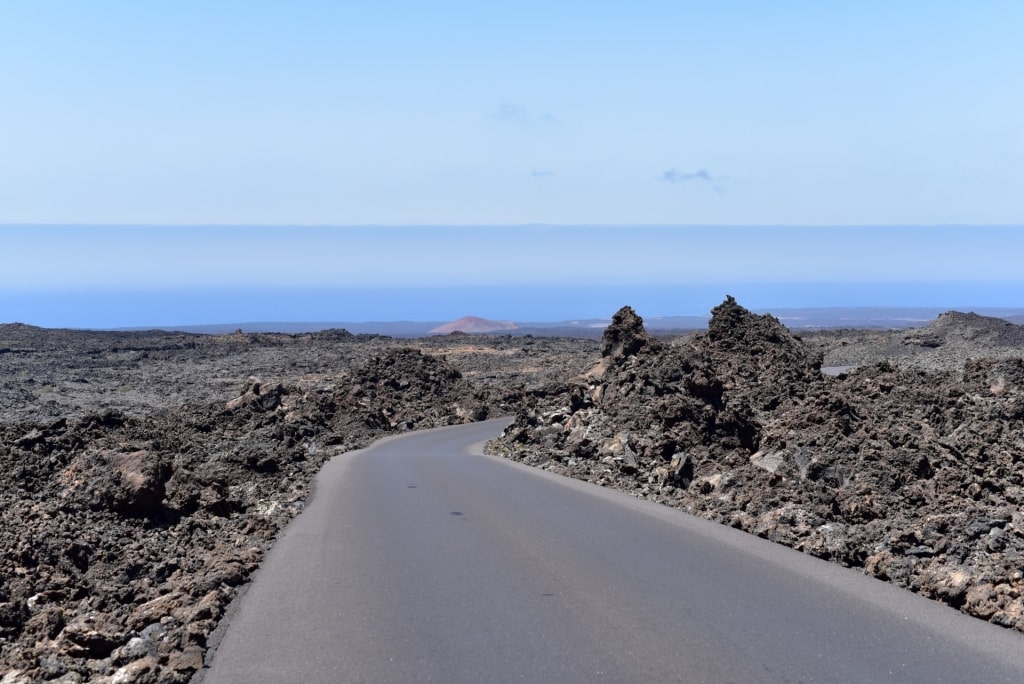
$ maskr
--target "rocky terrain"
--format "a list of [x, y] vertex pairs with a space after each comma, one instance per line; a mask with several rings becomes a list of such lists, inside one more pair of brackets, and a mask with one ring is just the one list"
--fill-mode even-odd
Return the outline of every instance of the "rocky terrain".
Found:
[[332, 331], [307, 335], [246, 335], [206, 336], [160, 333], [99, 333], [45, 330], [8, 324], [0, 327], [0, 540], [0, 682], [185, 682], [203, 665], [208, 636], [281, 527], [302, 508], [311, 479], [325, 460], [392, 432], [479, 420], [504, 409], [507, 393], [549, 383], [555, 376], [577, 372], [597, 347], [592, 341], [474, 338], [463, 334], [408, 342]]
[[[589, 371], [520, 397], [515, 421], [490, 448], [492, 452], [682, 509], [864, 572], [949, 604], [980, 618], [1024, 632], [1024, 336], [1019, 326], [970, 314], [946, 313], [924, 329], [870, 333], [828, 330], [804, 342], [772, 317], [752, 314], [729, 297], [713, 314], [707, 331], [665, 342], [649, 337], [639, 317], [628, 307], [617, 313], [603, 338], [600, 357]], [[826, 356], [831, 366], [857, 367], [831, 376], [820, 372]]]
[[822, 351], [824, 355], [823, 365], [827, 368], [848, 369], [885, 360], [900, 368], [934, 371], [949, 371], [962, 372], [967, 361], [973, 358], [1018, 358], [1024, 355], [1024, 327], [1000, 318], [950, 311], [940, 315], [928, 325], [914, 328], [879, 331], [840, 329], [818, 330], [801, 334], [807, 343]]
[[0, 588], [0, 682], [186, 682], [202, 666], [210, 634], [283, 525], [304, 507], [311, 479], [324, 461], [389, 433], [513, 414], [516, 420], [491, 451], [561, 473], [626, 490], [856, 568], [1008, 627], [1024, 630], [1024, 512], [1024, 367], [1020, 326], [968, 314], [948, 313], [924, 328], [900, 331], [824, 330], [795, 336], [771, 316], [755, 316], [730, 299], [715, 309], [707, 331], [675, 337], [653, 338], [630, 308], [618, 312], [601, 340], [460, 334], [404, 341], [331, 329], [320, 333], [199, 335], [153, 331], [123, 333], [49, 330], [0, 324]]

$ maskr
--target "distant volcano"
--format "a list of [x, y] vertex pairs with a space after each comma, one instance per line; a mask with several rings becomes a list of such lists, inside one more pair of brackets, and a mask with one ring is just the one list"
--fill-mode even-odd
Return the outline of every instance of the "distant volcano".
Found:
[[437, 327], [428, 332], [435, 334], [446, 334], [454, 332], [475, 333], [486, 333], [519, 329], [516, 323], [509, 321], [497, 321], [489, 320], [474, 316], [467, 316]]

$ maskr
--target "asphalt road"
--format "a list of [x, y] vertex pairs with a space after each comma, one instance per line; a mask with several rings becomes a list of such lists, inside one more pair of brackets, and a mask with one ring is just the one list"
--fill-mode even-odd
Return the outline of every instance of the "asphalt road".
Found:
[[663, 506], [478, 453], [483, 440], [497, 434], [504, 423], [493, 421], [390, 438], [366, 450], [336, 457], [321, 471], [312, 501], [278, 541], [233, 615], [209, 669], [197, 677], [207, 684], [267, 682], [901, 682], [1024, 682], [1024, 637], [865, 576]]

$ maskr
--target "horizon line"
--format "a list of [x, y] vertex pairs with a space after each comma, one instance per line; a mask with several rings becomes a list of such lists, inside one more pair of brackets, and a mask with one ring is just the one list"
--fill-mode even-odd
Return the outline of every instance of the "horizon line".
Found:
[[68, 228], [275, 228], [532, 228], [757, 228], [1019, 228], [1024, 226], [1023, 221], [1015, 223], [967, 223], [963, 222], [945, 223], [783, 223], [556, 223], [539, 222], [481, 223], [462, 222], [458, 223], [290, 223], [181, 222], [175, 223], [149, 222], [90, 222], [78, 223], [56, 222], [0, 222], [0, 228]]

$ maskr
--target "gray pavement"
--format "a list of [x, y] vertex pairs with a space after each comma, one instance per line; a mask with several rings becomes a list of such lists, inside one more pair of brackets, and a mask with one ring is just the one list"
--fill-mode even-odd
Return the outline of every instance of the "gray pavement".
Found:
[[482, 441], [499, 433], [503, 422], [493, 421], [388, 438], [368, 449], [334, 458], [319, 475], [311, 504], [283, 533], [236, 610], [210, 666], [196, 678], [207, 684], [278, 682], [1012, 682], [1024, 682], [1024, 637], [860, 574], [669, 508], [479, 453]]

